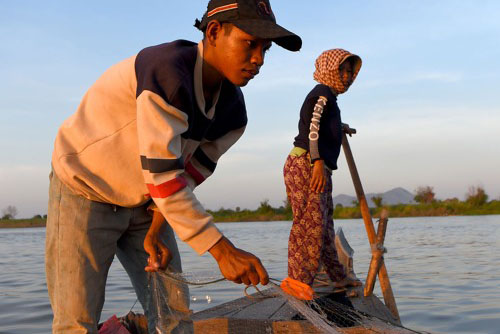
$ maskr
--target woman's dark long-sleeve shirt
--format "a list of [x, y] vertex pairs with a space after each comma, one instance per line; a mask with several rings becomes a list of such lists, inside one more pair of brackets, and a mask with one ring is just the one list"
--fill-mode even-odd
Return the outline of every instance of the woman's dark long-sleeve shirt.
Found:
[[342, 131], [340, 111], [337, 104], [335, 95], [327, 85], [317, 84], [311, 91], [305, 99], [300, 112], [300, 118], [298, 126], [299, 130], [299, 134], [295, 137], [294, 146], [302, 148], [310, 152], [312, 162], [319, 159], [323, 159], [327, 167], [333, 170], [337, 169], [337, 162], [340, 150], [342, 139]]

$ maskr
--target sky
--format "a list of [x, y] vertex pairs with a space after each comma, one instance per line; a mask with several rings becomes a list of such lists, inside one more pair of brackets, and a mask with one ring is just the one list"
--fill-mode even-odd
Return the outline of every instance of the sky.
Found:
[[[471, 186], [482, 186], [491, 199], [500, 199], [500, 1], [412, 0], [402, 1], [270, 0], [278, 23], [303, 37], [303, 49], [296, 54], [274, 45], [267, 55], [261, 73], [244, 88], [249, 121], [245, 135], [219, 161], [216, 172], [194, 192], [208, 209], [240, 207], [254, 209], [266, 198], [273, 206], [280, 206], [286, 198], [282, 174], [283, 164], [296, 136], [299, 111], [304, 98], [315, 85], [312, 75], [316, 58], [322, 51], [333, 48], [344, 48], [363, 58], [363, 66], [353, 86], [337, 99], [344, 121], [359, 132], [349, 139], [365, 192], [384, 192], [396, 187], [402, 187], [412, 192], [419, 186], [432, 186], [438, 199], [463, 198]], [[17, 1], [0, 0], [0, 194], [0, 211], [10, 205], [18, 207], [18, 218], [47, 213], [49, 173], [53, 143], [59, 125], [75, 111], [84, 93], [108, 67], [136, 53], [145, 47], [178, 39], [201, 40], [201, 33], [192, 26], [196, 17], [200, 19], [207, 6], [207, 0], [167, 1]], [[334, 195], [355, 193], [344, 158], [341, 152], [338, 170], [333, 173]]]

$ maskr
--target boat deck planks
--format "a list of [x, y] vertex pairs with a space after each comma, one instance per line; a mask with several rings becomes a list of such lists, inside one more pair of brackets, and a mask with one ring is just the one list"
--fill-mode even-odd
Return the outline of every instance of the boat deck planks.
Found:
[[357, 297], [351, 297], [350, 300], [353, 305], [355, 309], [380, 319], [383, 319], [397, 325], [401, 326], [400, 320], [395, 318], [391, 313], [387, 307], [374, 295], [366, 297], [363, 294], [363, 286], [361, 286], [353, 289], [357, 292]]
[[[213, 308], [198, 312], [193, 315], [195, 334], [209, 334], [213, 333], [228, 334], [255, 334], [259, 333], [274, 334], [306, 333], [317, 334], [322, 333], [307, 320], [291, 320], [298, 312], [291, 307], [282, 296], [274, 293], [272, 289], [268, 289], [250, 296], [253, 298], [243, 297], [220, 305]], [[363, 286], [350, 289], [356, 291], [357, 296], [349, 298], [356, 309], [366, 314], [373, 316], [365, 320], [362, 326], [347, 327], [338, 329], [339, 333], [354, 334], [383, 333], [392, 334], [407, 334], [415, 332], [397, 326], [401, 324], [394, 318], [386, 307], [376, 296], [363, 297]]]

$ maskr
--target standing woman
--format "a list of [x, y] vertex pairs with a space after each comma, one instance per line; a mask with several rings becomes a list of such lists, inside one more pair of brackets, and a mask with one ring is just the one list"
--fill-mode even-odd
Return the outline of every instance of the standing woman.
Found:
[[295, 138], [294, 147], [287, 158], [284, 168], [284, 176], [288, 200], [291, 204], [294, 218], [288, 244], [288, 275], [281, 287], [286, 291], [291, 291], [286, 288], [291, 286], [303, 291], [299, 298], [312, 299], [312, 290], [311, 285], [322, 263], [329, 277], [337, 287], [360, 285], [361, 282], [347, 278], [343, 266], [339, 263], [334, 242], [335, 235], [332, 216], [333, 212], [331, 170], [337, 170], [337, 161], [340, 151], [342, 139], [342, 126], [340, 112], [336, 101], [338, 95], [347, 91], [359, 72], [362, 62], [360, 57], [342, 49], [334, 49], [323, 52], [316, 60], [314, 78], [319, 84], [312, 89], [305, 99], [300, 112], [299, 133]]

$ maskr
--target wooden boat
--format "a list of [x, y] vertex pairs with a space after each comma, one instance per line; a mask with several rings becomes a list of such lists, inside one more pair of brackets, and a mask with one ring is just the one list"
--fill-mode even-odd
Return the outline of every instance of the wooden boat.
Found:
[[[299, 312], [289, 305], [286, 299], [277, 294], [273, 289], [268, 289], [259, 293], [251, 294], [251, 298], [243, 297], [193, 314], [194, 334], [242, 334], [246, 333], [257, 334], [263, 333], [268, 334], [295, 334], [306, 333], [315, 334], [324, 333], [312, 323], [300, 316]], [[344, 292], [354, 307], [354, 313], [363, 315], [359, 320], [347, 325], [341, 321], [335, 321], [336, 325], [335, 330], [340, 333], [353, 334], [385, 333], [390, 334], [407, 334], [416, 332], [401, 326], [401, 322], [393, 316], [387, 307], [374, 295], [363, 297], [363, 286], [348, 289]], [[147, 334], [147, 323], [144, 316], [131, 313], [119, 320], [125, 324], [131, 334]], [[342, 311], [349, 314], [353, 313], [346, 305]]]
[[[271, 334], [297, 334], [304, 333], [317, 334], [324, 332], [302, 316], [300, 312], [293, 307], [283, 293], [278, 293], [278, 287], [269, 289], [216, 306], [193, 314], [194, 334], [243, 334], [247, 333], [256, 334], [262, 333]], [[313, 288], [319, 299], [331, 300], [337, 307], [329, 320], [333, 323], [332, 332], [352, 334], [376, 333], [399, 334], [416, 333], [401, 326], [399, 318], [392, 314], [383, 302], [373, 294], [364, 297], [364, 286], [335, 290], [325, 273], [320, 273], [316, 278]], [[347, 269], [348, 275], [354, 276], [352, 257], [353, 252], [344, 236], [343, 232], [338, 229], [335, 241], [340, 261]], [[119, 319], [132, 334], [147, 334], [147, 323], [144, 316], [131, 313]]]
[[[299, 311], [292, 307], [287, 299], [275, 289], [268, 289], [259, 293], [255, 293], [249, 297], [243, 297], [197, 313], [193, 315], [195, 334], [222, 333], [226, 334], [257, 333], [266, 333], [293, 334], [308, 333], [314, 334], [324, 333], [317, 326], [302, 317]], [[414, 331], [404, 328], [398, 318], [373, 294], [364, 297], [364, 286], [353, 287], [342, 290], [335, 290], [325, 273], [320, 273], [316, 278], [313, 288], [320, 301], [324, 299], [331, 300], [336, 306], [332, 319], [328, 316], [330, 323], [334, 323], [333, 329], [340, 333], [358, 334], [365, 333], [378, 333], [397, 334], [416, 333]], [[340, 261], [348, 271], [348, 275], [354, 276], [352, 259], [353, 251], [349, 246], [341, 230], [338, 230], [335, 241]]]
[[[323, 332], [312, 323], [300, 316], [299, 312], [289, 305], [286, 299], [279, 295], [271, 288], [258, 293], [252, 294], [251, 298], [243, 297], [193, 314], [194, 334], [242, 334], [246, 333], [257, 334], [261, 333], [272, 334], [298, 334], [303, 333], [318, 334]], [[338, 333], [355, 334], [383, 333], [392, 334], [407, 334], [416, 332], [401, 326], [401, 322], [393, 316], [387, 307], [374, 295], [367, 297], [363, 296], [363, 286], [348, 289], [344, 292], [354, 307], [354, 314], [361, 314], [362, 318], [350, 324], [334, 321], [337, 325], [335, 329]], [[144, 316], [131, 313], [119, 320], [126, 322], [126, 326], [131, 334], [147, 334], [147, 323]], [[353, 313], [346, 305], [342, 311], [349, 314]]]

